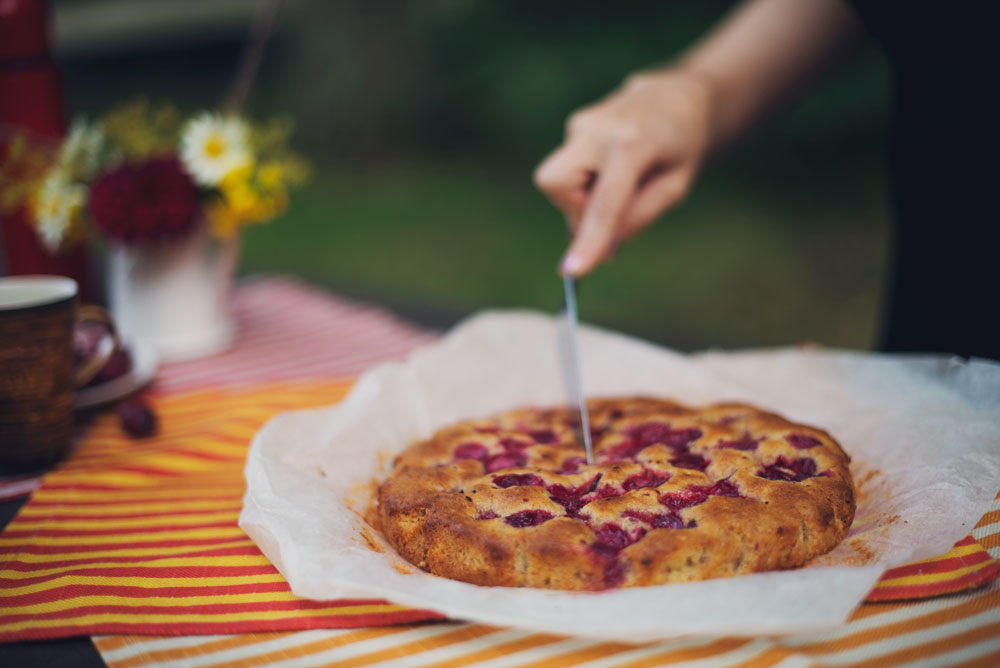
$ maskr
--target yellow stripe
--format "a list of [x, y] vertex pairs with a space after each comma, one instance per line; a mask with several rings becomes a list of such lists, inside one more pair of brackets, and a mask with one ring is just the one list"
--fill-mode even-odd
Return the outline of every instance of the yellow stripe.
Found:
[[[125, 547], [119, 548], [108, 547], [99, 551], [66, 551], [54, 554], [18, 553], [15, 561], [21, 563], [45, 563], [76, 559], [100, 558], [109, 557], [147, 557], [168, 556], [174, 554], [199, 552], [237, 547], [251, 547], [253, 543], [248, 536], [243, 539], [205, 545], [195, 545], [187, 544], [168, 547], [134, 548]], [[142, 565], [143, 561], [139, 560], [125, 565]], [[130, 540], [128, 544], [135, 542]]]
[[979, 570], [990, 565], [990, 561], [981, 563], [941, 573], [911, 575], [880, 581], [879, 586], [887, 587], [928, 584], [955, 579], [960, 577], [968, 573]]
[[203, 501], [188, 501], [137, 503], [106, 506], [92, 505], [88, 506], [78, 505], [59, 507], [38, 507], [28, 503], [18, 515], [17, 520], [21, 521], [38, 518], [46, 518], [56, 515], [65, 517], [97, 515], [111, 519], [120, 516], [140, 514], [177, 513], [188, 511], [198, 511], [219, 512], [228, 510], [238, 512], [242, 509], [242, 503], [237, 499], [226, 497], [217, 500]]
[[[246, 536], [245, 532], [234, 525], [225, 527], [194, 529], [185, 529], [177, 531], [162, 531], [150, 533], [138, 532], [132, 532], [115, 535], [73, 536], [36, 536], [31, 539], [31, 545], [120, 545], [143, 541], [198, 539], [205, 538], [237, 538]], [[23, 539], [0, 537], [0, 547], [9, 546], [16, 548], [23, 543]]]
[[906, 565], [912, 565], [928, 563], [933, 563], [948, 558], [955, 558], [965, 556], [983, 551], [980, 545], [976, 543], [951, 548], [947, 553], [936, 556], [911, 562]]
[[[73, 570], [101, 568], [172, 568], [195, 567], [252, 567], [267, 566], [271, 564], [262, 554], [257, 556], [219, 557], [171, 557], [160, 559], [150, 560], [141, 564], [125, 565], [119, 562], [103, 562], [84, 564], [75, 566], [33, 570], [29, 572], [22, 572], [10, 570], [0, 571], [0, 579], [9, 579], [13, 580], [33, 578], [45, 575], [53, 575]], [[168, 578], [173, 577], [169, 572], [165, 571], [163, 577]], [[4, 590], [0, 590], [0, 595], [4, 594]]]
[[209, 485], [209, 479], [200, 477], [181, 481], [175, 481], [169, 486], [153, 485], [141, 490], [128, 489], [122, 490], [83, 490], [78, 488], [54, 490], [43, 487], [32, 496], [32, 500], [69, 504], [108, 501], [126, 501], [153, 502], [164, 497], [172, 502], [176, 498], [180, 503], [186, 497], [197, 496], [231, 502], [239, 499], [246, 487], [241, 478], [228, 475], [216, 480], [216, 484]]
[[[163, 606], [174, 606], [197, 607], [209, 605], [286, 601], [293, 600], [299, 601], [302, 599], [287, 592], [257, 592], [241, 594], [148, 597], [136, 598], [125, 596], [87, 594], [89, 595], [18, 607], [7, 607], [4, 611], [4, 615], [29, 614], [42, 614], [72, 610], [82, 607], [97, 605], [111, 605], [148, 610]], [[116, 614], [125, 619], [130, 613], [120, 611]], [[228, 613], [215, 613], [223, 616]]]
[[[68, 574], [28, 586], [0, 590], [0, 597], [27, 594], [69, 585], [88, 585], [96, 587], [121, 587], [134, 586], [151, 588], [164, 585], [189, 587], [198, 586], [216, 586], [284, 582], [284, 578], [279, 573], [261, 574], [263, 575], [216, 576], [209, 579], [198, 576], [178, 576], [167, 574], [162, 578], [148, 577], [142, 578], [95, 575], [82, 575]], [[295, 599], [300, 598], [288, 593], [289, 597]]]
[[230, 612], [223, 615], [217, 614], [158, 614], [154, 613], [142, 614], [138, 613], [129, 615], [124, 621], [119, 614], [111, 612], [48, 620], [30, 619], [8, 624], [0, 624], [0, 632], [9, 633], [29, 628], [33, 629], [70, 626], [84, 630], [101, 623], [159, 624], [182, 623], [200, 623], [295, 619], [303, 617], [332, 617], [409, 611], [405, 606], [386, 605], [362, 605], [310, 610], [295, 609], [266, 611]]

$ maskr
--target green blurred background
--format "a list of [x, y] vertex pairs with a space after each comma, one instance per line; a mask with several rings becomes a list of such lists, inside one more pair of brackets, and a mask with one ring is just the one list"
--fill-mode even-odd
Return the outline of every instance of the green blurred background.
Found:
[[[566, 115], [618, 85], [626, 73], [673, 58], [722, 16], [734, 3], [711, 0], [652, 2], [449, 0], [289, 0], [267, 52], [249, 108], [254, 115], [289, 114], [297, 121], [296, 145], [316, 166], [310, 186], [295, 194], [287, 216], [245, 234], [241, 273], [291, 273], [351, 297], [377, 302], [420, 322], [442, 328], [479, 309], [521, 307], [558, 311], [562, 294], [555, 267], [566, 244], [565, 223], [530, 183], [533, 167], [560, 142]], [[865, 49], [708, 167], [688, 201], [582, 282], [579, 298], [582, 319], [681, 349], [783, 345], [813, 340], [834, 347], [871, 348], [877, 334], [887, 237], [882, 147], [887, 118], [888, 71], [876, 51]], [[95, 115], [139, 94], [155, 101], [172, 100], [188, 111], [219, 104], [230, 83], [249, 23], [261, 2], [246, 0], [59, 0], [55, 3], [57, 51], [71, 113]]]

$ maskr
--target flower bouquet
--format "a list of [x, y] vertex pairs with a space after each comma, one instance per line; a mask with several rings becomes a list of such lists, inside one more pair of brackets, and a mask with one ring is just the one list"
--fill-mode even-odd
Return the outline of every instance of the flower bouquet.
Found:
[[309, 169], [305, 161], [287, 147], [292, 123], [281, 119], [257, 124], [240, 115], [203, 112], [184, 119], [173, 106], [154, 107], [141, 100], [115, 109], [96, 122], [76, 121], [65, 140], [56, 146], [40, 147], [21, 135], [10, 142], [0, 172], [0, 206], [28, 205], [43, 243], [54, 253], [96, 236], [108, 241], [110, 306], [123, 336], [147, 340], [167, 359], [191, 358], [223, 350], [232, 341], [235, 329], [229, 310], [228, 290], [235, 268], [239, 234], [244, 227], [273, 220], [289, 206], [289, 190], [305, 181]]

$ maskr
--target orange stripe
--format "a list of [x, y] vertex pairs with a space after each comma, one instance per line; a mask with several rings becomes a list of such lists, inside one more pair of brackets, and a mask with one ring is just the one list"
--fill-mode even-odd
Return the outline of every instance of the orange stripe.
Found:
[[982, 518], [977, 522], [976, 527], [986, 526], [986, 525], [995, 523], [1000, 522], [1000, 509], [992, 510], [984, 514]]
[[866, 618], [875, 615], [890, 613], [908, 606], [913, 602], [900, 602], [894, 603], [879, 601], [875, 602], [867, 602], [863, 603], [852, 612], [847, 621], [850, 622]]
[[138, 638], [134, 636], [124, 635], [120, 636], [106, 636], [93, 639], [94, 644], [103, 652], [109, 652], [116, 649], [130, 645], [136, 642], [145, 642], [152, 638]]
[[999, 650], [959, 664], [955, 664], [952, 668], [995, 668], [1000, 665], [1000, 650]]
[[802, 645], [798, 649], [805, 652], [831, 652], [856, 647], [886, 638], [936, 626], [969, 617], [1000, 606], [1000, 590], [992, 590], [958, 605], [914, 618], [857, 632], [841, 638]]
[[751, 639], [729, 638], [722, 638], [703, 646], [671, 650], [658, 654], [638, 659], [622, 664], [615, 668], [647, 668], [685, 661], [694, 661], [726, 653], [739, 648], [749, 643]]
[[850, 668], [881, 668], [906, 663], [951, 651], [986, 640], [997, 637], [1000, 633], [1000, 621], [973, 629], [937, 640], [908, 647], [889, 654], [873, 657], [853, 664], [849, 664]]
[[778, 663], [789, 656], [800, 652], [782, 646], [774, 645], [766, 649], [754, 657], [734, 665], [729, 668], [768, 668]]
[[562, 641], [565, 637], [542, 634], [532, 634], [532, 635], [516, 640], [498, 644], [436, 664], [434, 668], [456, 668], [492, 659]]
[[980, 538], [980, 542], [986, 549], [992, 549], [1000, 547], [1000, 531], [984, 536]]
[[335, 665], [339, 668], [354, 668], [423, 652], [471, 640], [500, 631], [500, 628], [482, 625], [467, 625], [446, 633], [411, 642], [344, 660], [338, 660]]
[[[368, 638], [411, 630], [418, 627], [410, 627], [400, 626], [365, 630], [357, 633], [357, 637], [347, 637], [355, 634], [347, 634], [325, 639], [287, 649], [270, 652], [250, 657], [210, 665], [204, 668], [250, 668], [269, 664], [275, 661], [308, 656], [351, 644]], [[439, 636], [404, 644], [394, 648], [360, 656], [350, 660], [338, 661], [336, 665], [343, 668], [354, 665], [363, 665], [380, 659], [366, 660], [366, 657], [383, 654], [394, 656], [403, 656], [470, 639], [495, 632], [496, 628], [476, 625], [459, 628]]]
[[562, 668], [590, 660], [594, 660], [623, 652], [632, 649], [649, 645], [649, 643], [641, 645], [630, 645], [622, 643], [613, 643], [607, 642], [550, 656], [533, 662], [521, 665], [517, 668]]
[[[208, 655], [214, 653], [258, 644], [293, 634], [285, 633], [257, 633], [232, 636], [194, 646], [153, 651], [145, 651], [137, 656], [107, 664], [111, 668], [133, 668], [155, 662], [174, 661]], [[406, 629], [406, 627], [381, 627], [350, 632], [283, 651], [286, 657], [293, 653], [297, 656], [302, 656], [298, 649], [316, 645], [320, 651], [376, 637], [390, 635]], [[241, 664], [231, 662], [225, 665], [237, 666]], [[283, 652], [274, 652], [272, 654], [279, 655]]]

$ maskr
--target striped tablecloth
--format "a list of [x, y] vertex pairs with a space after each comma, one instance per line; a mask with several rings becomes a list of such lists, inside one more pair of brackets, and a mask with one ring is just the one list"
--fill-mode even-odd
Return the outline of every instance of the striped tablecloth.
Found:
[[[111, 666], [173, 665], [399, 665], [615, 666], [674, 665], [1000, 665], [1000, 591], [995, 583], [969, 593], [916, 602], [864, 604], [846, 627], [831, 633], [776, 639], [705, 638], [637, 646], [559, 637], [465, 623], [369, 626], [438, 618], [433, 612], [404, 609], [384, 601], [309, 602], [292, 596], [282, 579], [236, 525], [242, 488], [241, 468], [247, 441], [267, 416], [281, 409], [328, 403], [343, 395], [349, 381], [330, 381], [352, 365], [379, 358], [364, 343], [379, 340], [400, 353], [430, 337], [377, 310], [348, 304], [288, 281], [254, 281], [242, 287], [237, 297], [245, 330], [238, 348], [214, 361], [224, 362], [214, 374], [198, 364], [166, 369], [152, 397], [163, 420], [163, 432], [150, 442], [132, 442], [122, 437], [110, 415], [98, 421], [76, 456], [49, 477], [0, 539], [0, 638], [55, 637], [72, 633], [128, 633], [97, 638], [96, 644]], [[1000, 550], [1000, 507], [983, 517], [973, 535], [944, 557], [890, 572], [879, 589], [887, 599], [905, 593], [939, 593], [980, 583], [996, 575], [998, 564], [982, 549]], [[296, 370], [299, 378], [322, 373], [324, 381], [290, 382], [285, 366], [266, 355], [287, 355], [290, 366], [305, 346], [297, 337], [309, 337], [317, 360]], [[268, 316], [278, 295], [282, 304], [302, 300], [279, 319], [289, 330], [273, 326], [267, 338], [259, 333], [274, 323]], [[253, 355], [245, 354], [243, 347], [267, 340], [284, 342], [277, 352], [263, 342]], [[247, 369], [254, 364], [265, 382], [248, 385]], [[355, 347], [349, 354], [339, 345], [340, 333]], [[355, 323], [367, 334], [357, 338]], [[159, 636], [136, 634], [214, 634]]]
[[[380, 362], [400, 358], [415, 347], [433, 340], [434, 334], [402, 321], [383, 309], [346, 300], [291, 278], [251, 278], [241, 282], [234, 293], [234, 312], [238, 322], [238, 339], [229, 351], [210, 358], [162, 365], [150, 390], [157, 395], [210, 387], [319, 378], [351, 377]], [[26, 496], [40, 485], [40, 475], [0, 477], [0, 501]]]
[[[347, 630], [319, 630], [291, 633], [265, 633], [230, 636], [170, 637], [117, 636], [96, 638], [95, 643], [110, 668], [169, 667], [269, 666], [287, 668], [376, 666], [398, 668], [475, 666], [479, 668], [646, 668], [660, 665], [681, 668], [822, 668], [831, 667], [858, 668], [907, 667], [997, 668], [1000, 664], [1000, 583], [968, 593], [918, 602], [862, 605], [845, 625], [833, 631], [773, 638], [702, 637], [676, 641], [634, 645], [564, 637], [465, 623], [426, 624]], [[1000, 527], [992, 528], [994, 538], [1000, 535]], [[1000, 557], [1000, 548], [992, 547], [994, 556]]]

